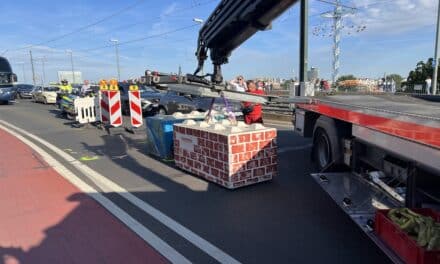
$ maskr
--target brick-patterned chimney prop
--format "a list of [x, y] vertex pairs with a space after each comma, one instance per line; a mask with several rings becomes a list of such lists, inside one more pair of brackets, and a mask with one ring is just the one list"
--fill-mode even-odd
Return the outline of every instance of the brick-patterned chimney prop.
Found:
[[260, 124], [247, 125], [242, 122], [233, 125], [227, 120], [212, 124], [188, 120], [183, 123], [174, 125], [174, 157], [176, 166], [184, 170], [192, 173], [209, 181], [219, 184], [229, 189], [233, 189], [261, 182], [270, 180], [277, 175], [277, 144], [276, 142], [277, 132], [275, 128], [267, 128]]

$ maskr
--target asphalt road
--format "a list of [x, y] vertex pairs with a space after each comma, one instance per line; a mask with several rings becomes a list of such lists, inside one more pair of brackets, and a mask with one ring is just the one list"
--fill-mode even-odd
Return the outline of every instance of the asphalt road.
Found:
[[[146, 155], [144, 146], [146, 137], [143, 129], [139, 129], [136, 134], [130, 134], [120, 129], [109, 134], [92, 126], [88, 128], [72, 128], [69, 121], [57, 117], [55, 106], [38, 104], [27, 101], [19, 101], [14, 105], [0, 105], [0, 120], [4, 120], [48, 141], [76, 158], [97, 156], [98, 160], [84, 161], [89, 167], [120, 185], [133, 194], [219, 248], [240, 262], [249, 263], [390, 263], [386, 257], [349, 218], [332, 201], [308, 175], [314, 171], [310, 159], [310, 141], [295, 135], [289, 125], [278, 126], [279, 161], [279, 176], [273, 181], [231, 191], [192, 176], [177, 169], [172, 164], [160, 161]], [[197, 263], [216, 263], [213, 258], [172, 230], [123, 198], [118, 193], [108, 192], [104, 194], [125, 211], [191, 261]], [[93, 182], [77, 172], [83, 180], [99, 189]], [[71, 165], [53, 155], [67, 167], [75, 171]]]

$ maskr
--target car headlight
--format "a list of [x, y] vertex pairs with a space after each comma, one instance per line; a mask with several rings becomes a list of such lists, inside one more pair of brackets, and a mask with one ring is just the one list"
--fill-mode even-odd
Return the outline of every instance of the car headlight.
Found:
[[7, 88], [2, 88], [4, 89], [0, 89], [0, 94], [7, 94], [12, 92], [11, 89]]
[[144, 99], [141, 100], [141, 105], [144, 106], [151, 104], [152, 103], [148, 100]]

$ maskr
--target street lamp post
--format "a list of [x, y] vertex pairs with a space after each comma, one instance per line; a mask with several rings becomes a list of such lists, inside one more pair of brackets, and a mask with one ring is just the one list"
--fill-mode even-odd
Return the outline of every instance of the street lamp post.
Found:
[[30, 58], [32, 73], [32, 75], [33, 85], [36, 86], [36, 80], [35, 76], [34, 63], [32, 54], [32, 50], [29, 50]]
[[73, 51], [71, 50], [66, 50], [66, 52], [70, 54], [71, 65], [72, 77], [72, 84], [75, 84], [75, 74], [74, 70], [73, 55]]
[[116, 61], [117, 67], [117, 71], [118, 81], [120, 81], [120, 72], [119, 55], [119, 49], [118, 51], [119, 41], [116, 39], [110, 39], [110, 43], [111, 42], [115, 44]]
[[193, 20], [194, 22], [199, 24], [202, 25], [203, 25], [204, 21], [203, 19], [199, 18], [193, 18]]
[[45, 79], [46, 81], [45, 72], [45, 65], [46, 57], [41, 57], [40, 60], [41, 58], [42, 66], [42, 75], [43, 73], [42, 80], [43, 86], [45, 86]]

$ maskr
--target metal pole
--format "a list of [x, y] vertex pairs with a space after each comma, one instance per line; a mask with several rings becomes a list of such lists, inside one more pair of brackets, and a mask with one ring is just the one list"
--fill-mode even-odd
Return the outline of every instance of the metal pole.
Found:
[[36, 86], [35, 76], [34, 65], [33, 61], [32, 52], [33, 51], [29, 50], [30, 56], [31, 65], [32, 71], [32, 75], [33, 85]]
[[115, 43], [116, 57], [117, 67], [118, 81], [120, 81], [120, 69], [119, 58], [118, 43], [118, 42]]
[[72, 74], [72, 84], [75, 84], [75, 74], [74, 70], [73, 57], [73, 51], [68, 52], [70, 53], [71, 64]]
[[23, 83], [26, 83], [25, 66], [25, 63], [24, 62], [20, 63], [22, 64], [23, 78]]
[[340, 1], [341, 0], [336, 0], [336, 5], [334, 11], [334, 37], [333, 58], [333, 84], [336, 85], [336, 83], [339, 77], [340, 59], [340, 43], [341, 39], [342, 19], [342, 7]]
[[43, 79], [42, 82], [44, 87], [45, 85], [45, 59], [43, 56], [42, 61], [42, 69], [43, 75]]
[[436, 38], [435, 47], [434, 66], [434, 70], [432, 82], [432, 94], [435, 95], [437, 94], [437, 89], [438, 83], [437, 85], [438, 73], [438, 63], [439, 61], [438, 56], [440, 37], [440, 2], [439, 0], [437, 21]]
[[300, 90], [307, 88], [305, 87], [307, 80], [308, 57], [308, 0], [301, 0], [300, 23], [300, 64], [299, 66], [300, 70], [299, 74], [300, 82], [300, 89], [296, 93], [297, 97], [301, 94]]

